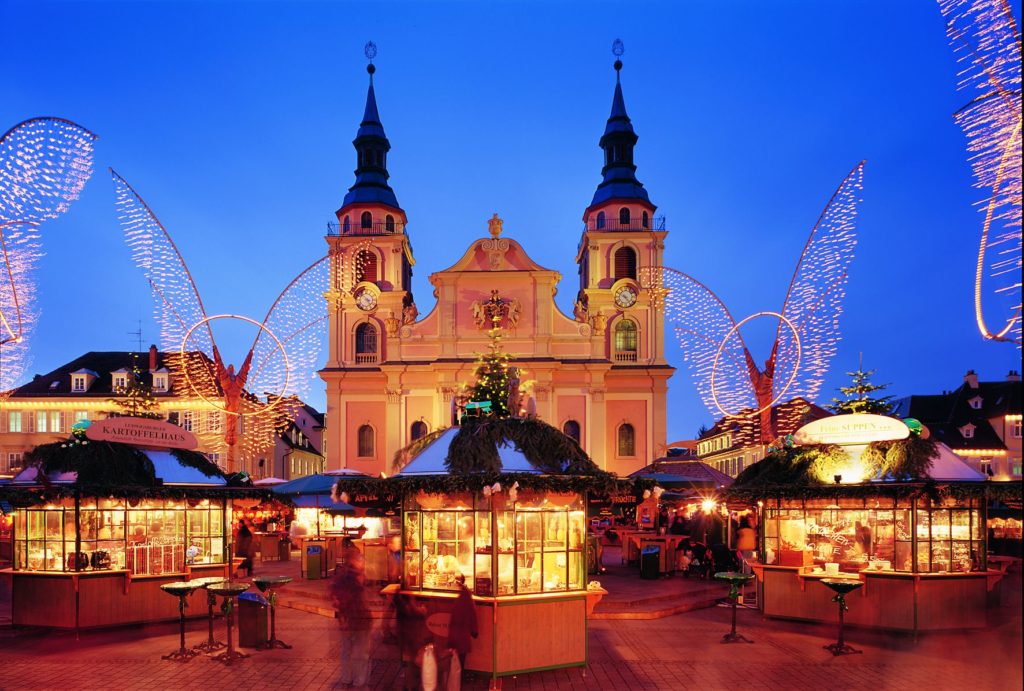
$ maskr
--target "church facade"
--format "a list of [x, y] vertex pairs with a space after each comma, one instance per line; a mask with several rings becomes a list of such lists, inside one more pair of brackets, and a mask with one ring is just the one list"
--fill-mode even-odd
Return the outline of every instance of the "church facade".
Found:
[[579, 287], [573, 315], [563, 314], [553, 300], [562, 275], [533, 261], [495, 214], [484, 236], [473, 242], [450, 267], [429, 275], [437, 303], [427, 311], [413, 298], [411, 280], [414, 262], [407, 217], [388, 181], [387, 157], [390, 147], [377, 109], [372, 64], [365, 112], [354, 142], [357, 155], [356, 177], [327, 236], [332, 267], [329, 300], [329, 356], [321, 375], [326, 385], [327, 425], [325, 436], [328, 469], [350, 468], [373, 475], [393, 472], [393, 455], [410, 442], [453, 423], [462, 388], [472, 381], [479, 354], [490, 351], [493, 325], [500, 327], [501, 345], [522, 372], [524, 413], [534, 415], [577, 439], [599, 466], [623, 475], [643, 467], [665, 451], [667, 382], [673, 371], [664, 358], [664, 320], [642, 280], [644, 267], [661, 267], [666, 230], [637, 175], [632, 154], [638, 138], [625, 109], [617, 60], [612, 112], [599, 144], [604, 153], [603, 178], [583, 215], [584, 224], [576, 258]]

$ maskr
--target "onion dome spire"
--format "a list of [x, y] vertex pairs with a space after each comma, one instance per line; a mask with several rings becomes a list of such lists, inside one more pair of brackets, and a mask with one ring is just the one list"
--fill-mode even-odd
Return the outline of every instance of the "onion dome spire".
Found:
[[367, 68], [369, 76], [369, 84], [363, 118], [353, 144], [357, 152], [356, 183], [350, 188], [343, 201], [343, 207], [355, 203], [378, 203], [390, 206], [400, 210], [395, 194], [388, 183], [389, 175], [386, 166], [386, 156], [390, 148], [390, 143], [386, 136], [378, 111], [373, 80], [376, 69], [372, 62], [377, 53], [377, 46], [371, 41], [366, 44], [364, 52], [369, 61]]
[[604, 133], [598, 144], [605, 152], [605, 164], [602, 170], [603, 179], [596, 191], [590, 206], [612, 199], [639, 199], [649, 203], [648, 193], [635, 176], [636, 167], [633, 162], [633, 151], [638, 138], [634, 131], [624, 103], [620, 75], [623, 64], [620, 58], [624, 50], [622, 41], [616, 38], [612, 50], [617, 59], [613, 65], [616, 72], [616, 82], [611, 111]]

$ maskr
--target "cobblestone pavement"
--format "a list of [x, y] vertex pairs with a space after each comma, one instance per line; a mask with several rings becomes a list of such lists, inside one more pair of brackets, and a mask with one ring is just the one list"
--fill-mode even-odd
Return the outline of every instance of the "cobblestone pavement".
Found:
[[[713, 607], [653, 620], [591, 621], [588, 668], [553, 671], [502, 679], [502, 689], [760, 689], [981, 690], [1022, 689], [1022, 637], [1021, 574], [1018, 568], [1000, 584], [1000, 604], [989, 609], [990, 628], [978, 631], [922, 635], [916, 642], [910, 636], [855, 629], [847, 630], [847, 640], [864, 654], [835, 658], [821, 647], [835, 640], [836, 627], [765, 619], [754, 609], [738, 610], [738, 630], [756, 643], [724, 645], [718, 642], [729, 627], [729, 608]], [[246, 689], [342, 689], [339, 680], [339, 637], [334, 620], [303, 611], [278, 608], [278, 635], [295, 647], [290, 650], [258, 651], [242, 649], [252, 655], [229, 668], [200, 656], [187, 663], [166, 662], [159, 658], [179, 647], [176, 623], [85, 632], [76, 641], [75, 634], [19, 630], [0, 626], [0, 691], [20, 689], [115, 689], [119, 691], [150, 689]], [[370, 689], [402, 689], [401, 667], [395, 646], [381, 644], [378, 632], [373, 633]], [[187, 623], [187, 645], [206, 639], [206, 620], [194, 620]], [[488, 689], [489, 678], [470, 674], [464, 689]], [[217, 620], [217, 636], [223, 638], [223, 621]], [[661, 591], [679, 585], [659, 581]]]
[[[833, 641], [836, 627], [766, 620], [755, 610], [739, 610], [738, 629], [756, 641], [753, 645], [718, 643], [729, 627], [729, 609], [717, 606], [653, 621], [597, 621], [590, 628], [590, 665], [585, 675], [578, 669], [555, 671], [504, 679], [504, 689], [872, 689], [1021, 689], [1021, 641], [1020, 576], [1004, 590], [1003, 605], [993, 612], [993, 625], [985, 631], [923, 635], [916, 643], [910, 637], [854, 629], [848, 632], [848, 641], [865, 652], [836, 659], [821, 647]], [[229, 668], [200, 656], [186, 664], [161, 661], [160, 656], [177, 648], [177, 628], [171, 624], [83, 633], [78, 641], [73, 634], [5, 632], [0, 639], [0, 689], [247, 689], [339, 689], [338, 634], [332, 619], [282, 608], [278, 621], [279, 635], [295, 646], [293, 650], [251, 651], [252, 656]], [[381, 644], [374, 635], [371, 689], [401, 689], [402, 678], [395, 647]], [[187, 643], [193, 644], [205, 638], [205, 625], [201, 620], [188, 623]], [[470, 689], [487, 689], [489, 679], [474, 675], [464, 686]]]

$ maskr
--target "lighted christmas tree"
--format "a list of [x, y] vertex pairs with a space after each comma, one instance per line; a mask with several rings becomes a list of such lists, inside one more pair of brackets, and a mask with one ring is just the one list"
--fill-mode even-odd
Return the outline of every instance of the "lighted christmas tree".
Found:
[[846, 387], [839, 387], [839, 391], [844, 395], [844, 399], [833, 398], [833, 402], [828, 408], [837, 414], [866, 413], [885, 415], [889, 415], [893, 409], [892, 396], [872, 397], [873, 393], [887, 388], [887, 384], [877, 385], [872, 383], [869, 378], [874, 374], [874, 370], [864, 371], [861, 365], [857, 371], [847, 373], [852, 379], [851, 385]]
[[[491, 340], [489, 353], [482, 354], [477, 361], [474, 373], [475, 383], [466, 387], [466, 397], [470, 403], [483, 404], [481, 412], [486, 412], [489, 402], [489, 411], [494, 417], [505, 418], [519, 412], [510, 409], [510, 401], [515, 403], [514, 399], [518, 399], [518, 381], [516, 368], [510, 366], [511, 356], [503, 350], [501, 343], [501, 328], [495, 327], [487, 331]], [[470, 415], [478, 406], [466, 407]]]
[[120, 409], [114, 414], [121, 416], [136, 417], [154, 419], [162, 419], [162, 415], [159, 411], [159, 403], [153, 394], [152, 386], [141, 380], [142, 372], [137, 363], [137, 358], [133, 356], [131, 376], [127, 377], [125, 386], [116, 392], [121, 394], [120, 398], [111, 399], [108, 401]]

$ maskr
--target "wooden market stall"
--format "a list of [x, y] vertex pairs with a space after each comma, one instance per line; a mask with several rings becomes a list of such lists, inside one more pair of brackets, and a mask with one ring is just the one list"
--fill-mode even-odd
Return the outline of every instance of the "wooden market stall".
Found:
[[[4, 491], [13, 508], [13, 564], [2, 573], [11, 581], [14, 625], [62, 628], [84, 628], [178, 619], [178, 603], [159, 589], [163, 584], [209, 576], [229, 577], [231, 569], [231, 497], [250, 490], [230, 488], [220, 470], [199, 453], [180, 449], [143, 449], [119, 443], [76, 440], [37, 447], [28, 457], [28, 465]], [[196, 602], [193, 613], [205, 612], [205, 593], [198, 594]]]
[[[480, 634], [467, 658], [466, 668], [496, 677], [587, 664], [587, 617], [604, 592], [597, 586], [588, 589], [586, 569], [586, 493], [590, 489], [615, 485], [614, 477], [599, 470], [576, 443], [557, 430], [535, 419], [464, 419], [462, 427], [449, 428], [402, 452], [409, 461], [394, 478], [372, 481], [374, 491], [394, 492], [402, 496], [402, 592], [424, 602], [431, 613], [427, 624], [436, 632], [444, 632], [457, 589], [456, 576], [463, 576], [476, 604]], [[361, 485], [342, 479], [338, 486], [357, 493]]]
[[834, 593], [819, 583], [824, 579], [846, 578], [864, 585], [848, 599], [847, 623], [867, 627], [918, 632], [933, 630], [985, 627], [988, 596], [1004, 574], [988, 567], [986, 508], [991, 497], [1021, 493], [1019, 483], [995, 483], [970, 468], [939, 443], [906, 434], [903, 439], [883, 439], [852, 450], [841, 446], [813, 444], [778, 450], [742, 473], [728, 492], [731, 503], [744, 502], [759, 506], [761, 520], [757, 560], [753, 567], [758, 579], [759, 605], [766, 616], [815, 621], [835, 621]]

